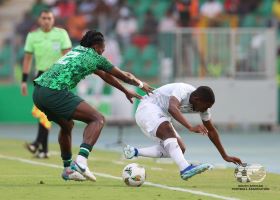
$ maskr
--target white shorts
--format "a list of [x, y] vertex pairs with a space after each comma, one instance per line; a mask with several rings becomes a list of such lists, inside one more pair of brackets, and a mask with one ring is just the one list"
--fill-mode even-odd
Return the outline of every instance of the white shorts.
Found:
[[156, 133], [158, 128], [162, 123], [166, 121], [170, 122], [177, 136], [179, 137], [178, 133], [176, 131], [173, 126], [171, 122], [171, 117], [169, 116], [164, 112], [163, 112], [161, 108], [155, 104], [145, 101], [141, 101], [136, 111], [135, 116], [136, 122], [146, 136], [157, 142], [161, 142], [162, 141], [160, 138], [156, 137]]

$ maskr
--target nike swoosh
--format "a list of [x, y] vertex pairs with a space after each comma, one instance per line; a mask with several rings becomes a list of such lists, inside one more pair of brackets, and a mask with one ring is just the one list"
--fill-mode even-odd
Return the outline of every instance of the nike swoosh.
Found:
[[81, 167], [80, 165], [79, 167], [79, 164], [75, 162], [75, 165], [83, 172], [85, 172], [86, 169]]

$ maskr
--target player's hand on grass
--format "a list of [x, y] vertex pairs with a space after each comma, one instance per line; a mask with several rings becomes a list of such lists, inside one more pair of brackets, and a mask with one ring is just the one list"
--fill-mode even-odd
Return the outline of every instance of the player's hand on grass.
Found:
[[242, 163], [242, 162], [239, 158], [231, 156], [226, 156], [225, 155], [224, 160], [228, 162], [233, 162], [234, 164], [241, 165]]
[[208, 135], [208, 131], [206, 127], [202, 124], [194, 126], [189, 129], [191, 132], [199, 133], [203, 135]]
[[128, 90], [126, 93], [126, 97], [132, 104], [133, 102], [132, 98], [142, 99], [142, 96], [141, 96], [135, 92], [133, 91]]
[[27, 87], [27, 83], [26, 82], [22, 82], [21, 85], [21, 92], [23, 96], [27, 96], [28, 92]]
[[147, 84], [148, 83], [143, 82], [143, 87], [140, 89], [147, 93], [148, 96], [150, 94], [148, 93], [153, 93], [154, 88]]

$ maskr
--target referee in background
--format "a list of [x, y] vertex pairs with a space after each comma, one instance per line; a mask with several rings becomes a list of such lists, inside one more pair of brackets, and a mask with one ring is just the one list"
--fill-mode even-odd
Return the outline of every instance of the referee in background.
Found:
[[[32, 64], [33, 57], [34, 55], [35, 64], [38, 77], [58, 60], [62, 56], [70, 50], [72, 46], [70, 39], [66, 30], [54, 26], [55, 18], [54, 20], [54, 15], [51, 11], [47, 10], [43, 10], [40, 14], [38, 19], [39, 27], [33, 31], [29, 32], [26, 39], [24, 49], [25, 53], [23, 63], [23, 70], [21, 88], [21, 92], [23, 96], [27, 96], [27, 82], [30, 71]], [[32, 109], [32, 115], [38, 119], [38, 131], [36, 139], [31, 143], [26, 143], [24, 147], [38, 158], [49, 158], [48, 149], [48, 137], [49, 131], [51, 127], [51, 122], [47, 119], [46, 115], [42, 112], [34, 105]]]

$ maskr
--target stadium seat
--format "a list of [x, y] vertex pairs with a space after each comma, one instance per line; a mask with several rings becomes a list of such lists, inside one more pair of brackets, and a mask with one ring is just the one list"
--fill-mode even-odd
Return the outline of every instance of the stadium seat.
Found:
[[240, 26], [243, 27], [257, 27], [256, 18], [256, 16], [252, 14], [246, 14], [248, 15], [244, 16], [240, 23], [241, 23]]
[[137, 16], [144, 16], [145, 14], [149, 9], [151, 5], [150, 6], [150, 1], [145, 0], [143, 1], [139, 1], [141, 2], [137, 5], [139, 6], [134, 6], [135, 12]]
[[149, 45], [144, 49], [142, 54], [141, 65], [134, 65], [133, 67], [133, 71], [137, 76], [147, 78], [156, 78], [158, 74], [159, 68], [159, 64], [157, 50], [155, 46], [153, 45]]
[[12, 67], [13, 67], [12, 63], [12, 59], [10, 59], [14, 56], [12, 56], [13, 52], [12, 46], [8, 44], [7, 44], [3, 46], [1, 50], [0, 48], [0, 77], [5, 78], [9, 78], [11, 76], [12, 72]]
[[260, 15], [264, 17], [268, 17], [271, 16], [272, 12], [272, 8], [273, 0], [264, 0], [266, 1], [261, 1], [261, 2], [256, 11], [256, 14]]
[[161, 1], [157, 3], [153, 8], [153, 13], [158, 20], [160, 20], [165, 14], [170, 5], [170, 2], [168, 1]]
[[132, 69], [134, 65], [138, 65], [140, 60], [139, 59], [140, 52], [138, 48], [134, 46], [129, 46], [131, 47], [126, 48], [123, 54], [123, 60], [121, 66], [122, 69], [126, 71], [132, 71]]

